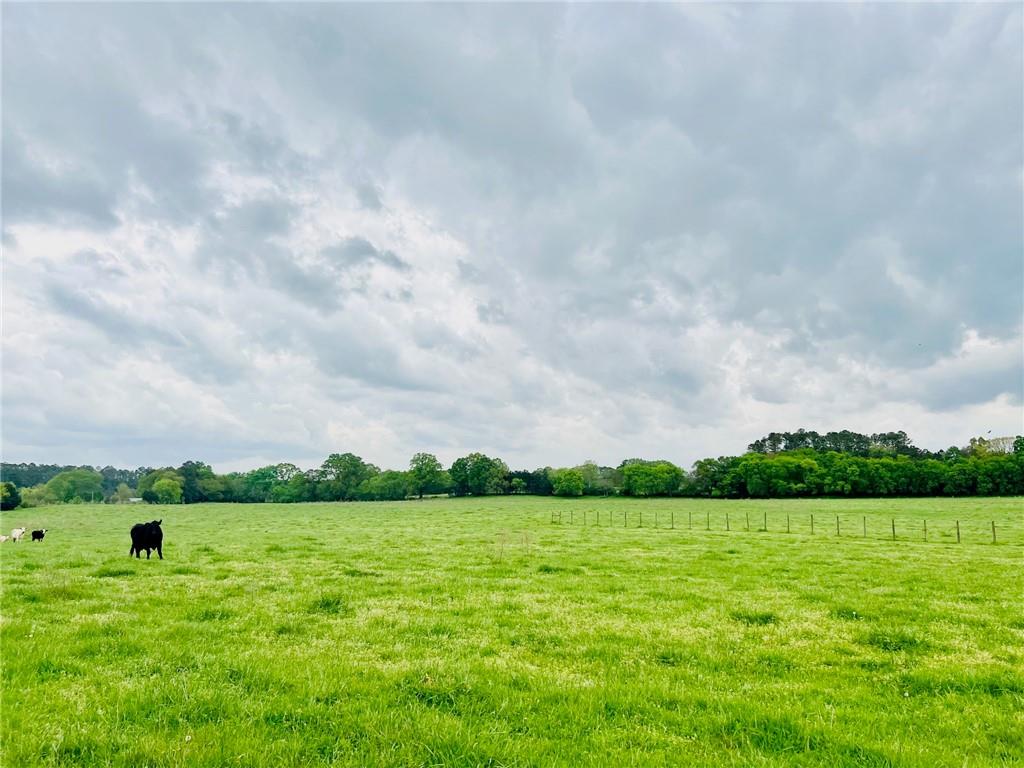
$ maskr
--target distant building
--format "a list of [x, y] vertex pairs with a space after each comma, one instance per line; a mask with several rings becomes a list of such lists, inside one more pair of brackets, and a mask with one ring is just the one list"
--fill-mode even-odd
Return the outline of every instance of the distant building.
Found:
[[127, 500], [128, 503], [141, 503], [144, 501], [143, 498], [139, 497], [129, 497]]

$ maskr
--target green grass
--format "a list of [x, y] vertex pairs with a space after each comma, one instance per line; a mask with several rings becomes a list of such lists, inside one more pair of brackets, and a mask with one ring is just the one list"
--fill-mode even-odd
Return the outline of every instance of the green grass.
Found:
[[[13, 766], [383, 766], [669, 765], [976, 766], [1024, 764], [1024, 523], [1021, 499], [751, 502], [490, 498], [399, 503], [155, 507], [53, 507], [2, 513], [0, 527], [49, 527], [44, 543], [0, 544], [2, 689], [0, 765]], [[163, 517], [166, 560], [130, 560], [128, 529], [133, 522]], [[963, 544], [956, 544], [954, 520], [960, 519]]]

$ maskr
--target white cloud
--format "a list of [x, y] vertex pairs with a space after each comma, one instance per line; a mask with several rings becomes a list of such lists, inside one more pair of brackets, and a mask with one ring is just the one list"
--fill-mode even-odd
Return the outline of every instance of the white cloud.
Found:
[[447, 462], [472, 449], [499, 454], [516, 467], [661, 456], [686, 464], [703, 455], [735, 452], [766, 431], [795, 428], [905, 429], [925, 447], [944, 447], [985, 431], [1021, 431], [1022, 65], [1019, 8], [1011, 6], [700, 6], [110, 6], [16, 5], [5, 9], [3, 148], [4, 249], [3, 450], [5, 460], [161, 465], [196, 457], [233, 470], [279, 458], [310, 466], [331, 451], [352, 450], [383, 466], [403, 466], [415, 450], [435, 451]]

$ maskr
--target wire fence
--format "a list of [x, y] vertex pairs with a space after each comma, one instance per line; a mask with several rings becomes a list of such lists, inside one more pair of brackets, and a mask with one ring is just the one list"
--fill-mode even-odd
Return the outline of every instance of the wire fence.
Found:
[[736, 514], [727, 511], [713, 515], [710, 511], [696, 514], [691, 510], [684, 512], [657, 510], [645, 512], [641, 510], [551, 510], [551, 524], [560, 525], [677, 530], [798, 534], [875, 540], [997, 544], [1020, 543], [1017, 531], [995, 520], [961, 520], [885, 517], [846, 514], [826, 515], [810, 513], [800, 514], [771, 514], [766, 511], [752, 517], [749, 511]]

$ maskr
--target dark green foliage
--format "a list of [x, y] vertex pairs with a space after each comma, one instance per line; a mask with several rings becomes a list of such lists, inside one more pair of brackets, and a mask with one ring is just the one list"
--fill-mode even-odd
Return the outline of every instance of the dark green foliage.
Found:
[[509, 471], [507, 465], [500, 459], [492, 458], [480, 453], [472, 453], [467, 456], [456, 460], [449, 471], [451, 477], [453, 494], [457, 496], [472, 495], [476, 496], [502, 494], [507, 492]]
[[684, 475], [681, 469], [668, 461], [655, 461], [649, 462], [637, 460], [632, 460], [622, 467], [623, 482], [622, 491], [625, 495], [644, 497], [678, 495], [682, 487]]
[[566, 469], [556, 471], [552, 473], [552, 482], [554, 495], [570, 497], [579, 496], [583, 495], [585, 486], [583, 473], [577, 469]]
[[[752, 443], [746, 455], [699, 459], [688, 474], [671, 462], [628, 458], [615, 468], [588, 461], [576, 467], [510, 471], [504, 461], [475, 452], [456, 460], [447, 472], [433, 454], [415, 453], [407, 471], [383, 470], [352, 453], [331, 454], [318, 469], [304, 471], [290, 462], [270, 465], [247, 472], [218, 475], [205, 463], [189, 460], [177, 468], [125, 470], [77, 468], [49, 475], [52, 465], [5, 465], [5, 508], [11, 508], [14, 490], [25, 507], [46, 503], [98, 500], [125, 501], [133, 493], [152, 503], [242, 502], [395, 501], [414, 496], [448, 493], [455, 496], [516, 495], [606, 496], [623, 495], [638, 497], [677, 496], [728, 498], [1007, 496], [1024, 494], [1024, 438], [972, 438], [967, 446], [931, 452], [915, 448], [904, 431], [863, 435], [846, 430], [822, 434], [801, 429], [791, 433], [773, 433]], [[49, 476], [47, 484], [18, 491], [14, 477], [28, 481]]]
[[0, 484], [0, 510], [11, 510], [17, 508], [21, 503], [21, 496], [16, 486], [12, 482], [6, 481]]

